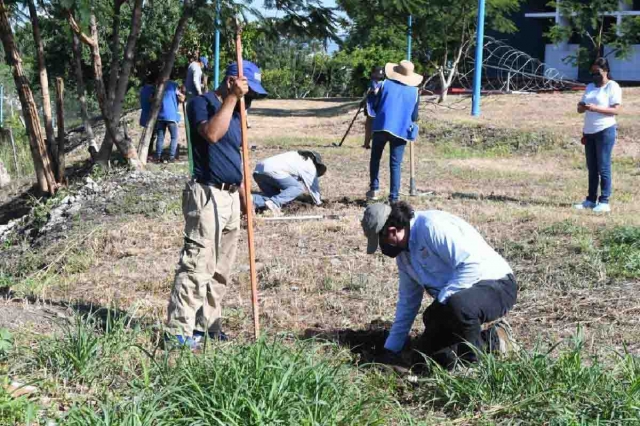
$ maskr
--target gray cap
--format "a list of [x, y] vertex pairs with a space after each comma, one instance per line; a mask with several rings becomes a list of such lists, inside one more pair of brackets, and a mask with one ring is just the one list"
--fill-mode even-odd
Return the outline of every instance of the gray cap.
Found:
[[367, 254], [373, 254], [377, 250], [379, 243], [379, 234], [382, 230], [392, 210], [390, 206], [382, 203], [375, 203], [367, 207], [363, 215], [361, 223], [364, 233], [368, 240], [367, 249]]

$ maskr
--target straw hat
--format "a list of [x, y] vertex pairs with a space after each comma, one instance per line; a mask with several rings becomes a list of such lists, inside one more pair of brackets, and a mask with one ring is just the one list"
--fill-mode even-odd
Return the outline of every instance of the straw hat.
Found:
[[385, 74], [388, 79], [394, 80], [409, 86], [418, 86], [423, 80], [424, 77], [414, 72], [414, 64], [407, 60], [402, 60], [400, 64], [392, 63], [387, 63], [385, 67]]

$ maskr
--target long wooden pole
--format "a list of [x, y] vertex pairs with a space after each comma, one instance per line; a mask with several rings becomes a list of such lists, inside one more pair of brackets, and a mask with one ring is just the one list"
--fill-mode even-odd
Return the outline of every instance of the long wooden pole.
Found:
[[64, 82], [62, 78], [58, 77], [56, 79], [56, 109], [58, 130], [58, 134], [56, 143], [57, 147], [54, 151], [57, 157], [55, 161], [56, 168], [56, 177], [58, 182], [62, 184], [66, 184], [65, 169], [65, 136], [64, 113]]
[[[253, 210], [251, 191], [249, 152], [247, 134], [247, 126], [245, 102], [244, 97], [239, 100], [241, 125], [242, 145], [243, 171], [243, 187], [245, 199], [247, 220], [248, 246], [250, 271], [252, 303], [254, 324], [254, 336], [257, 341], [260, 333], [257, 287], [257, 278], [255, 262], [254, 243], [253, 217], [254, 209]], [[236, 35], [236, 52], [237, 58], [238, 78], [243, 78], [242, 42], [241, 39], [242, 28], [238, 23]]]

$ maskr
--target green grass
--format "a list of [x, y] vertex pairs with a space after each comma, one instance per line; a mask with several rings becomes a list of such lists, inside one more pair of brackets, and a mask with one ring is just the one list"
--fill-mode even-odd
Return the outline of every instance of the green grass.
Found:
[[420, 139], [434, 144], [440, 158], [450, 158], [493, 157], [503, 157], [518, 153], [536, 153], [563, 146], [566, 141], [563, 136], [544, 131], [525, 131], [517, 129], [512, 129], [492, 127], [480, 124], [466, 123], [455, 123], [455, 125], [445, 122], [431, 121], [427, 123], [421, 123], [420, 134]]
[[[61, 425], [178, 425], [207, 424], [234, 425], [355, 425], [398, 424], [404, 417], [391, 395], [373, 386], [374, 372], [366, 372], [352, 367], [345, 352], [333, 346], [314, 343], [290, 343], [265, 339], [258, 342], [207, 346], [203, 354], [194, 355], [188, 351], [165, 352], [153, 344], [154, 337], [152, 333], [131, 326], [129, 316], [100, 315], [95, 314], [76, 318], [74, 322], [65, 326], [58, 335], [41, 339], [33, 348], [19, 347], [11, 355], [13, 376], [19, 376], [50, 393], [51, 397], [67, 399], [69, 392], [76, 395], [68, 402], [72, 405], [68, 412], [56, 414]], [[41, 410], [39, 416], [43, 418], [52, 414]]]
[[626, 226], [622, 226], [605, 231], [602, 238], [602, 259], [606, 266], [608, 272], [612, 277], [623, 278], [640, 278], [640, 227]]
[[[366, 425], [415, 424], [417, 420], [429, 421], [452, 419], [465, 423], [574, 424], [603, 424], [640, 421], [640, 360], [630, 354], [612, 352], [609, 358], [587, 356], [581, 331], [567, 345], [558, 344], [548, 351], [519, 352], [506, 359], [482, 354], [479, 363], [473, 367], [449, 372], [436, 367], [412, 385], [399, 379], [394, 374], [373, 369], [353, 367], [351, 354], [332, 345], [315, 342], [287, 342], [265, 338], [255, 343], [209, 344], [201, 355], [186, 350], [167, 352], [153, 345], [153, 333], [131, 326], [131, 316], [97, 313], [77, 318], [57, 336], [42, 338], [34, 348], [18, 347], [6, 358], [15, 363], [10, 374], [39, 387], [42, 393], [71, 407], [66, 412], [46, 409], [24, 399], [15, 399], [0, 391], [0, 424], [20, 424], [37, 417], [41, 425], [51, 418], [64, 425], [182, 425], [205, 424], [228, 425]], [[421, 420], [412, 418], [410, 412], [423, 412]]]
[[25, 176], [31, 176], [34, 172], [34, 167], [26, 131], [19, 122], [16, 115], [16, 118], [9, 123], [8, 119], [4, 126], [11, 127], [13, 131], [13, 135], [16, 147], [17, 170], [12, 147], [8, 134], [6, 134], [6, 140], [2, 140], [0, 144], [0, 158], [12, 179]]
[[548, 353], [524, 352], [505, 360], [499, 360], [490, 355], [483, 356], [480, 363], [475, 367], [462, 373], [452, 374], [441, 369], [435, 369], [433, 375], [423, 380], [419, 391], [425, 400], [431, 400], [450, 416], [483, 424], [507, 423], [571, 425], [588, 424], [615, 424], [640, 422], [640, 360], [628, 354], [613, 354], [611, 361], [585, 356], [584, 343], [579, 332], [570, 347], [555, 357]]

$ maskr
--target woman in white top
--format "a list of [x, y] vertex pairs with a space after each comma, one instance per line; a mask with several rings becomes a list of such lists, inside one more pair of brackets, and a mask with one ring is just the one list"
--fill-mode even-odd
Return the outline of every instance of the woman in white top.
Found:
[[295, 199], [308, 190], [316, 205], [322, 204], [318, 179], [326, 172], [326, 168], [319, 153], [312, 151], [291, 151], [265, 159], [257, 164], [253, 174], [254, 179], [260, 188], [262, 194], [252, 194], [254, 207], [258, 210], [267, 208], [275, 213], [280, 213], [280, 208]]
[[[611, 79], [609, 64], [606, 58], [597, 58], [590, 69], [593, 80], [586, 88], [583, 96], [577, 107], [578, 113], [585, 113], [583, 133], [583, 143], [585, 147], [586, 160], [588, 171], [588, 195], [585, 201], [574, 206], [577, 209], [592, 209], [597, 213], [610, 212], [609, 198], [611, 194], [612, 183], [611, 166], [612, 150], [616, 140], [617, 126], [615, 117], [620, 112], [622, 100], [622, 93], [619, 85]], [[598, 185], [600, 185], [600, 196], [598, 200]]]

